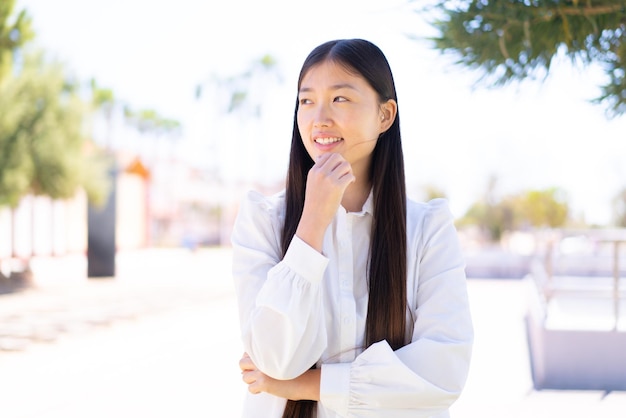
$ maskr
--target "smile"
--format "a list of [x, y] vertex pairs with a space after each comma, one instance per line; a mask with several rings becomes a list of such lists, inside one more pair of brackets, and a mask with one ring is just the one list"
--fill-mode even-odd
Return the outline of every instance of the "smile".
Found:
[[316, 142], [316, 143], [326, 145], [338, 142], [342, 140], [342, 138], [336, 137], [327, 137], [323, 138], [319, 137], [321, 138], [317, 138], [313, 141]]

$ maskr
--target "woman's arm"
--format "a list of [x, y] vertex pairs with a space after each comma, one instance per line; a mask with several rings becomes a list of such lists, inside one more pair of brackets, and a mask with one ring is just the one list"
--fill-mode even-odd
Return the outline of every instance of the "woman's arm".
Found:
[[336, 411], [341, 416], [377, 414], [377, 416], [410, 417], [428, 417], [446, 411], [459, 396], [464, 386], [468, 374], [473, 340], [473, 333], [464, 268], [465, 264], [461, 252], [452, 216], [445, 205], [433, 203], [424, 219], [422, 242], [420, 246], [417, 272], [418, 280], [414, 326], [410, 343], [394, 352], [385, 340], [370, 346], [350, 364], [323, 364], [321, 370], [321, 403], [326, 407]]
[[311, 369], [294, 379], [288, 380], [280, 380], [272, 378], [261, 372], [254, 364], [248, 355], [245, 352], [239, 363], [242, 373], [242, 379], [248, 386], [249, 391], [254, 394], [265, 392], [280, 397], [291, 400], [310, 400], [319, 401], [320, 387], [320, 369]]
[[309, 369], [320, 357], [327, 344], [327, 337], [322, 299], [322, 280], [329, 260], [321, 254], [325, 233], [339, 206], [345, 190], [354, 180], [350, 164], [339, 154], [329, 153], [319, 157], [308, 173], [303, 212], [296, 232], [283, 258], [281, 244], [284, 214], [278, 215], [276, 208], [268, 207], [268, 200], [257, 193], [249, 194], [241, 208], [232, 233], [233, 255], [233, 271], [240, 309], [240, 317], [244, 347], [256, 365], [268, 375], [278, 379], [293, 379]]
[[233, 255], [233, 274], [238, 302], [241, 331], [244, 348], [256, 365], [268, 375], [278, 379], [289, 379], [297, 377], [310, 368], [320, 357], [326, 346], [326, 331], [323, 312], [321, 283], [328, 259], [298, 238], [294, 238], [284, 258], [280, 247], [281, 222], [280, 201], [269, 199], [253, 192], [243, 201], [232, 233]]

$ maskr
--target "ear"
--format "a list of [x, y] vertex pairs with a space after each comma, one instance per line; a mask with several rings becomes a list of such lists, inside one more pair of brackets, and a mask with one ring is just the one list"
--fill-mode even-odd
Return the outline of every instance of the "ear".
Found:
[[380, 105], [380, 132], [381, 134], [387, 131], [391, 126], [395, 120], [397, 113], [397, 104], [395, 100], [390, 99]]

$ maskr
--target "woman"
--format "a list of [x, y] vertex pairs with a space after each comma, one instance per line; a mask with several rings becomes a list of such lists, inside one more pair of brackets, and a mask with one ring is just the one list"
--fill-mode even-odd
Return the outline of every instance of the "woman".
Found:
[[314, 49], [305, 61], [300, 74], [286, 190], [268, 198], [252, 191], [243, 202], [233, 231], [233, 267], [245, 353], [239, 364], [248, 389], [244, 417], [447, 417], [449, 407], [461, 393], [468, 373], [473, 337], [464, 270], [464, 263], [453, 221], [445, 200], [439, 199], [426, 203], [407, 202], [397, 100], [393, 78], [387, 60], [379, 48], [365, 40], [354, 39], [327, 42]]

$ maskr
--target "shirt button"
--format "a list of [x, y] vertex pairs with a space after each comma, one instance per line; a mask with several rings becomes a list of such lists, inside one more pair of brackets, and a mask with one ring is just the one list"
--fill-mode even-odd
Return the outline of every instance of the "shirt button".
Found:
[[343, 317], [345, 318], [343, 320], [344, 324], [349, 325], [352, 321], [353, 320], [349, 317]]
[[348, 287], [349, 283], [349, 281], [345, 279], [341, 281], [342, 288], [343, 287]]

